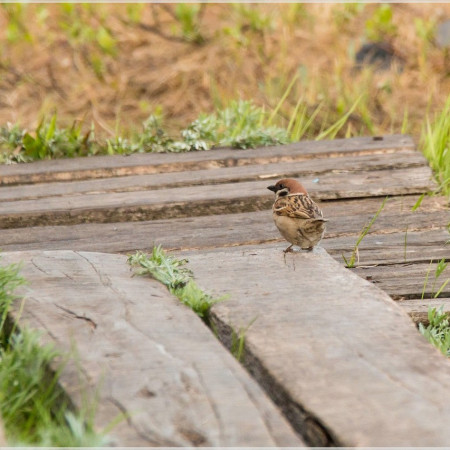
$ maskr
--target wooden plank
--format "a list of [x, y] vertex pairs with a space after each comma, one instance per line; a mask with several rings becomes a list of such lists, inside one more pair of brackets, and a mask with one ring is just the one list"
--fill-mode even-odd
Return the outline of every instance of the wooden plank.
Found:
[[[369, 234], [364, 238], [359, 247], [359, 261], [358, 266], [362, 266], [370, 268], [370, 266], [383, 265], [387, 266], [393, 264], [428, 263], [432, 260], [437, 261], [443, 258], [449, 259], [449, 249], [445, 243], [449, 240], [450, 236], [445, 228], [428, 230], [416, 232], [410, 232], [406, 235], [407, 243], [405, 250], [405, 232], [386, 234]], [[322, 244], [329, 254], [336, 258], [338, 261], [343, 262], [342, 253], [348, 258], [352, 252], [357, 239], [356, 236], [332, 238], [324, 240]], [[386, 267], [387, 272], [390, 269]]]
[[311, 445], [366, 446], [445, 446], [450, 440], [450, 405], [448, 401], [450, 386], [450, 362], [422, 338], [407, 315], [383, 292], [342, 267], [322, 250], [284, 255], [280, 244], [271, 246], [213, 250], [197, 252], [183, 252], [178, 255], [189, 258], [189, 265], [201, 287], [217, 294], [229, 294], [229, 299], [213, 307], [213, 316], [218, 334], [226, 345], [230, 344], [232, 333], [246, 328], [244, 358], [246, 366]]
[[264, 164], [285, 161], [299, 161], [315, 158], [331, 158], [345, 155], [352, 156], [370, 154], [388, 154], [413, 151], [415, 147], [412, 137], [405, 135], [392, 135], [375, 139], [371, 137], [331, 140], [333, 141], [303, 141], [283, 146], [269, 147], [245, 150], [219, 149], [205, 152], [136, 154], [127, 156], [101, 156], [85, 158], [65, 159], [46, 161], [39, 161], [27, 164], [5, 165], [0, 166], [0, 185], [80, 180], [91, 178], [103, 178], [130, 175], [185, 171], [253, 164]]
[[70, 351], [74, 342], [77, 350], [76, 362], [70, 362], [62, 371], [61, 384], [77, 406], [81, 404], [82, 393], [98, 391], [99, 400], [95, 424], [101, 429], [123, 412], [127, 417], [111, 431], [116, 446], [216, 446], [220, 447], [257, 446], [303, 446], [301, 441], [262, 391], [194, 313], [170, 295], [160, 283], [144, 277], [133, 277], [124, 256], [93, 253], [66, 252], [20, 252], [2, 254], [3, 263], [23, 261], [22, 273], [29, 283], [24, 311], [20, 320], [21, 325], [41, 329], [44, 333], [44, 340], [54, 342], [62, 351]]
[[[408, 263], [383, 266], [358, 267], [351, 270], [361, 277], [368, 280], [396, 299], [420, 298], [424, 290], [425, 298], [430, 298], [438, 291], [441, 286], [450, 276], [450, 267], [447, 267], [442, 273], [439, 279], [434, 282], [435, 279], [434, 274], [438, 260], [435, 260], [433, 264], [422, 264], [418, 263], [412, 264]], [[441, 291], [440, 297], [450, 297], [450, 283]], [[431, 269], [427, 283], [425, 287], [426, 273]], [[449, 255], [447, 248], [447, 260]]]
[[[272, 220], [270, 210], [256, 212], [206, 216], [165, 220], [103, 224], [82, 224], [70, 226], [61, 226], [33, 227], [25, 229], [4, 229], [0, 234], [0, 249], [7, 251], [45, 249], [52, 250], [65, 249], [112, 252], [127, 252], [138, 249], [150, 249], [155, 245], [161, 244], [167, 249], [181, 249], [244, 245], [278, 241], [282, 240]], [[414, 214], [409, 211], [416, 201], [416, 196], [400, 198], [391, 198], [370, 232], [393, 233], [382, 237], [383, 246], [376, 243], [381, 241], [370, 234], [361, 242], [361, 260], [363, 264], [380, 262], [380, 253], [392, 250], [387, 261], [402, 262], [404, 257], [404, 242], [406, 226], [408, 227], [407, 248], [407, 261], [413, 261], [436, 257], [445, 249], [441, 244], [446, 235], [442, 229], [445, 225], [448, 212], [445, 208], [445, 199], [441, 197], [426, 197], [421, 207]], [[331, 254], [341, 259], [342, 252], [350, 252], [356, 241], [358, 233], [374, 214], [381, 204], [381, 198], [331, 202], [322, 202], [321, 206], [329, 220], [325, 239], [322, 244]], [[419, 226], [424, 232], [413, 232]], [[435, 234], [428, 232], [440, 229], [442, 230]]]
[[437, 299], [418, 299], [404, 300], [398, 301], [399, 306], [408, 313], [415, 323], [421, 322], [425, 325], [429, 325], [428, 316], [428, 310], [430, 307], [438, 310], [442, 307], [444, 312], [450, 313], [450, 298], [441, 298]]
[[[0, 203], [0, 228], [11, 228], [50, 224], [69, 224], [93, 222], [113, 222], [147, 220], [227, 213], [245, 212], [271, 208], [273, 196], [267, 189], [267, 180], [261, 181], [234, 183], [206, 186], [198, 186], [161, 190], [97, 194], [73, 195]], [[305, 177], [302, 181], [316, 199], [334, 199], [407, 194], [419, 194], [429, 190], [433, 185], [430, 179], [431, 173], [427, 166], [393, 171], [358, 172], [351, 174], [324, 174], [317, 183], [314, 178]]]
[[0, 188], [0, 201], [11, 201], [76, 194], [138, 191], [146, 189], [164, 189], [176, 187], [250, 181], [265, 179], [271, 180], [289, 177], [300, 178], [311, 175], [318, 176], [327, 173], [348, 173], [371, 170], [402, 169], [427, 165], [423, 154], [415, 152], [389, 155], [364, 155], [356, 157], [346, 157], [277, 163], [258, 165], [249, 165], [201, 170], [144, 175], [135, 175], [78, 181], [29, 184], [14, 186], [7, 185]]

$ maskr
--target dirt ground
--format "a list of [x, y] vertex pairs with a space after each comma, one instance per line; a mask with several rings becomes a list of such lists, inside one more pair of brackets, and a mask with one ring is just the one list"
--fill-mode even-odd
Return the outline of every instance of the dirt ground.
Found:
[[[114, 134], [139, 129], [139, 124], [155, 111], [162, 111], [169, 124], [174, 127], [184, 126], [201, 112], [211, 112], [235, 98], [252, 99], [258, 104], [274, 109], [295, 75], [299, 75], [279, 113], [288, 119], [299, 97], [312, 111], [321, 101], [325, 105], [318, 119], [331, 122], [344, 113], [361, 94], [362, 100], [353, 114], [354, 125], [349, 134], [363, 134], [399, 131], [408, 118], [404, 130], [417, 133], [422, 123], [425, 112], [439, 109], [450, 92], [450, 74], [449, 51], [435, 45], [433, 36], [424, 38], [425, 30], [450, 17], [450, 4], [391, 4], [392, 20], [369, 25], [379, 5], [373, 4], [354, 10], [342, 4], [268, 5], [203, 4], [194, 21], [185, 18], [176, 5], [152, 4], [130, 5], [110, 4], [65, 5], [59, 4], [0, 5], [0, 124], [11, 122], [34, 128], [43, 116], [57, 111], [60, 123], [67, 125], [78, 119], [90, 124], [92, 120], [100, 132]], [[387, 71], [355, 70], [354, 56], [358, 49], [374, 33], [373, 26], [392, 49], [396, 64]]]

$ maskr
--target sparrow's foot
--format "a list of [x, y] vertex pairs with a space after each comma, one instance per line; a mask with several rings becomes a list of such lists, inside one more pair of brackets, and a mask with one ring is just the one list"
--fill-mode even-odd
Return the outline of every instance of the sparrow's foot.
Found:
[[293, 252], [292, 248], [293, 246], [293, 244], [292, 244], [282, 252], [286, 253], [285, 254], [289, 252]]

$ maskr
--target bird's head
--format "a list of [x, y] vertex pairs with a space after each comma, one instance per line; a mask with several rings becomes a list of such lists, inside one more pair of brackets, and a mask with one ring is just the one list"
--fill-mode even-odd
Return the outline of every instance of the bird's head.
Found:
[[307, 192], [303, 185], [299, 182], [293, 179], [288, 178], [286, 179], [282, 179], [278, 181], [275, 185], [268, 186], [267, 188], [277, 194], [277, 197], [284, 196], [291, 194], [307, 194]]

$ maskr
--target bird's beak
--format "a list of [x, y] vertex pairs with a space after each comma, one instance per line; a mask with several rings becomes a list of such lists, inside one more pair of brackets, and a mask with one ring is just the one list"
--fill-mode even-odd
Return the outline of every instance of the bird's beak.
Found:
[[278, 189], [277, 186], [273, 185], [269, 186], [266, 188], [274, 192], [275, 193], [276, 193]]

